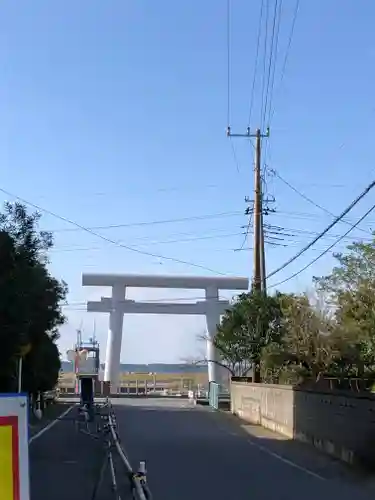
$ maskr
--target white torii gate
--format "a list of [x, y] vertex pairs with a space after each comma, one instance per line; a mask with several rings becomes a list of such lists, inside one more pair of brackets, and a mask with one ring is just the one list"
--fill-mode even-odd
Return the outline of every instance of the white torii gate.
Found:
[[[83, 273], [82, 278], [82, 286], [112, 287], [112, 297], [102, 297], [100, 301], [87, 301], [87, 312], [101, 312], [110, 314], [105, 364], [104, 381], [110, 382], [114, 390], [117, 389], [120, 367], [120, 356], [122, 340], [123, 320], [124, 314], [172, 314], [205, 315], [207, 327], [207, 360], [219, 361], [213, 342], [221, 316], [229, 306], [229, 302], [225, 300], [219, 300], [219, 290], [248, 290], [249, 282], [248, 278], [231, 277], [205, 277], [136, 275], [128, 274], [124, 275], [94, 274]], [[128, 287], [142, 288], [203, 289], [205, 293], [205, 300], [192, 303], [138, 302], [124, 298]], [[217, 365], [213, 362], [208, 361], [208, 381], [218, 381]]]

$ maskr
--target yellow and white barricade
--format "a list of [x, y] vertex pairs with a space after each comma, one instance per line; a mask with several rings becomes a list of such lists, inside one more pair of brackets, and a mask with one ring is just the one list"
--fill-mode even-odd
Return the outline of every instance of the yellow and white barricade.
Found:
[[28, 399], [26, 395], [18, 394], [0, 394], [0, 500], [30, 500], [29, 489], [29, 462], [28, 439]]

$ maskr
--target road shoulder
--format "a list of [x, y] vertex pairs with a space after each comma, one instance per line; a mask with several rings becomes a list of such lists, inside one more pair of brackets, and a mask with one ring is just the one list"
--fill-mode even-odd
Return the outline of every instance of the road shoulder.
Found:
[[213, 413], [223, 431], [234, 435], [238, 435], [246, 439], [250, 446], [258, 448], [261, 452], [266, 453], [273, 457], [274, 459], [279, 460], [308, 474], [324, 480], [332, 480], [357, 486], [375, 491], [375, 482], [374, 477], [362, 471], [355, 469], [344, 463], [327, 455], [310, 445], [294, 440], [288, 438], [257, 425], [250, 424], [227, 411], [221, 411]]

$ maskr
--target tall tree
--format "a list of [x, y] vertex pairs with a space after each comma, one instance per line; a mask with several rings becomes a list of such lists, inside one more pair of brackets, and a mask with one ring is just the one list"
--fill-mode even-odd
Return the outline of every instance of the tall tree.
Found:
[[282, 313], [283, 336], [282, 341], [279, 345], [271, 345], [264, 353], [263, 359], [265, 368], [270, 370], [271, 377], [276, 377], [278, 381], [295, 383], [307, 378], [316, 380], [323, 374], [327, 373], [337, 353], [334, 341], [334, 325], [329, 317], [318, 307], [311, 302], [306, 294], [276, 294]]
[[263, 348], [272, 343], [277, 343], [281, 341], [281, 311], [277, 300], [273, 297], [269, 297], [257, 292], [241, 294], [233, 305], [223, 316], [214, 342], [223, 360], [234, 373], [241, 375], [246, 374], [252, 367], [254, 379], [259, 380], [258, 376]]
[[[29, 215], [23, 205], [6, 203], [3, 212], [0, 216], [0, 340], [2, 347], [0, 354], [0, 391], [14, 390], [16, 386], [18, 360], [23, 346], [30, 344], [31, 350], [26, 356], [24, 366], [25, 370], [24, 389], [43, 386], [47, 367], [59, 363], [58, 349], [50, 346], [47, 357], [39, 354], [48, 349], [47, 345], [55, 342], [57, 335], [57, 329], [65, 320], [61, 310], [61, 302], [65, 299], [67, 291], [65, 283], [61, 283], [51, 276], [47, 267], [47, 252], [53, 244], [51, 234], [38, 230], [40, 215], [36, 213]], [[51, 388], [56, 381], [55, 376], [51, 376], [50, 383]], [[28, 377], [33, 373], [31, 384]]]
[[375, 240], [369, 243], [356, 242], [348, 246], [346, 254], [340, 253], [334, 254], [337, 264], [329, 275], [314, 279], [318, 289], [326, 294], [327, 300], [331, 305], [336, 323], [341, 335], [342, 343], [342, 358], [337, 360], [337, 366], [345, 369], [346, 374], [361, 377], [373, 377], [375, 372]]

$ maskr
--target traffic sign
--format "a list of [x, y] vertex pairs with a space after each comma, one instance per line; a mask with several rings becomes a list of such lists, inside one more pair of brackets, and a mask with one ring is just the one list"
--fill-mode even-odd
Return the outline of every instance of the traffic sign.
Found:
[[21, 394], [0, 394], [0, 496], [1, 500], [30, 500], [29, 489], [29, 464], [28, 441], [28, 399], [27, 395]]

